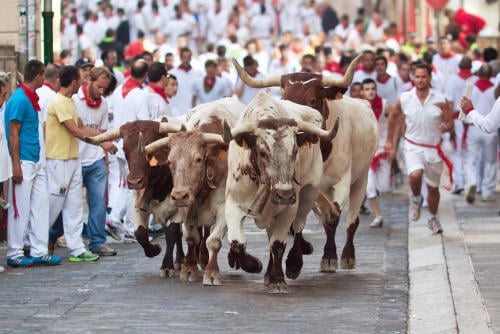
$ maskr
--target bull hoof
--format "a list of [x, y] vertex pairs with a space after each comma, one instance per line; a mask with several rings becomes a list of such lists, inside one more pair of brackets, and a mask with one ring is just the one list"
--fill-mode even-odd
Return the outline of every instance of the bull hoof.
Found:
[[161, 278], [171, 278], [175, 276], [175, 271], [171, 269], [161, 269], [159, 274]]
[[329, 259], [323, 258], [321, 261], [320, 268], [320, 272], [329, 272], [331, 273], [336, 272], [336, 271], [338, 267], [338, 260], [336, 259]]
[[273, 283], [268, 286], [268, 293], [273, 294], [287, 294], [288, 292], [288, 288], [285, 282], [280, 282], [278, 283]]
[[179, 263], [175, 262], [174, 265], [174, 270], [179, 271], [181, 268], [181, 263]]
[[309, 242], [305, 240], [302, 240], [302, 254], [305, 255], [309, 255], [313, 253], [314, 249], [313, 245]]
[[260, 273], [262, 270], [263, 266], [261, 261], [257, 258], [251, 255], [247, 254], [246, 253], [242, 260], [241, 266], [243, 270], [249, 273]]
[[189, 282], [193, 282], [196, 281], [198, 274], [198, 270], [197, 266], [190, 266], [182, 265], [180, 275], [180, 280], [184, 282], [189, 281]]
[[203, 277], [203, 285], [208, 286], [221, 286], [222, 284], [222, 282], [220, 278], [220, 274], [217, 273], [217, 274], [214, 273], [210, 275], [205, 274]]
[[152, 244], [144, 248], [144, 251], [146, 256], [151, 258], [156, 256], [160, 254], [162, 250], [161, 246], [157, 244]]
[[342, 258], [341, 261], [341, 268], [344, 269], [355, 269], [355, 258], [351, 257], [353, 258]]
[[243, 245], [233, 242], [231, 246], [230, 250], [228, 254], [228, 262], [230, 267], [236, 269], [240, 269], [240, 268], [249, 273], [260, 273], [262, 270], [262, 262], [257, 258], [247, 253], [246, 252]]
[[303, 266], [302, 257], [295, 262], [290, 260], [290, 256], [286, 261], [286, 276], [291, 279], [296, 279], [299, 275]]

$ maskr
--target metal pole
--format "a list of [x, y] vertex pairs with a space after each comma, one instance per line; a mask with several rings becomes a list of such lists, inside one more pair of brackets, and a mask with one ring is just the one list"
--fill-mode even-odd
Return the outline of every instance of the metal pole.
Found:
[[45, 64], [53, 63], [53, 21], [54, 13], [52, 10], [52, 0], [44, 0], [44, 11], [42, 12], [43, 22], [44, 42], [43, 40], [44, 60]]
[[27, 0], [18, 0], [19, 26], [18, 39], [19, 47], [18, 45], [19, 55], [19, 59], [18, 68], [22, 71], [27, 61], [28, 56], [27, 27], [27, 22], [28, 18], [27, 11]]

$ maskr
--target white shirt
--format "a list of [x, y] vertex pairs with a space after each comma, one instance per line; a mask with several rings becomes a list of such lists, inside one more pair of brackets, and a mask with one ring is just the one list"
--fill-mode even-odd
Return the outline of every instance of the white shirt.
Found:
[[12, 176], [12, 168], [11, 164], [12, 164], [10, 156], [8, 150], [7, 141], [5, 131], [4, 116], [5, 106], [5, 102], [0, 108], [0, 161], [3, 161], [0, 164], [0, 183], [5, 181]]
[[[434, 103], [444, 103], [445, 99], [444, 95], [434, 89], [430, 89], [429, 93], [422, 106], [416, 94], [416, 87], [411, 90], [400, 95], [401, 109], [405, 117], [406, 128], [405, 137], [419, 144], [436, 145], [441, 142], [441, 133], [438, 126], [442, 123], [442, 110]], [[405, 140], [405, 149], [417, 152], [423, 152], [426, 160], [430, 162], [440, 162], [441, 158], [437, 155], [437, 150], [433, 148], [428, 148], [412, 144]]]
[[187, 113], [188, 110], [192, 108], [193, 89], [193, 85], [195, 81], [199, 78], [205, 76], [202, 72], [195, 69], [194, 68], [187, 72], [183, 70], [178, 68], [173, 68], [169, 73], [175, 75], [178, 81], [178, 90], [176, 95], [170, 100], [172, 107], [172, 111], [174, 116], [179, 116]]
[[193, 93], [196, 97], [196, 105], [200, 104], [214, 101], [221, 98], [229, 96], [230, 92], [226, 83], [225, 80], [219, 77], [215, 77], [215, 83], [212, 89], [208, 92], [205, 91], [204, 86], [204, 76], [195, 81], [193, 85]]
[[433, 56], [432, 64], [434, 67], [438, 75], [438, 78], [436, 78], [438, 81], [439, 87], [433, 87], [439, 89], [442, 93], [444, 90], [450, 77], [458, 73], [459, 69], [459, 63], [462, 57], [460, 54], [456, 54], [449, 58], [444, 58], [438, 53]]
[[39, 97], [39, 103], [41, 110], [39, 117], [39, 131], [40, 153], [40, 161], [43, 166], [46, 158], [45, 155], [45, 143], [44, 130], [44, 126], [43, 126], [46, 121], [47, 117], [48, 106], [53, 97], [57, 94], [53, 89], [48, 86], [44, 84], [44, 85], [36, 90], [36, 92]]
[[464, 79], [457, 75], [453, 75], [448, 82], [447, 86], [445, 88], [445, 94], [448, 101], [453, 103], [453, 112], [460, 112], [460, 107], [461, 97], [462, 97], [467, 83], [473, 84], [477, 81], [478, 77], [473, 75], [468, 78], [464, 80]]
[[[100, 106], [97, 108], [92, 108], [87, 105], [82, 87], [80, 87], [77, 93], [72, 96], [72, 98], [76, 106], [79, 115], [84, 125], [93, 129], [100, 131], [104, 131], [108, 129], [108, 109], [107, 102], [103, 99]], [[79, 141], [79, 155], [82, 166], [89, 166], [99, 160], [104, 159], [104, 150], [99, 146], [86, 143], [83, 141]]]
[[487, 133], [492, 133], [496, 131], [500, 126], [500, 97], [498, 97], [495, 102], [490, 112], [484, 116], [476, 110], [473, 110], [467, 115], [466, 120], [469, 123], [471, 123], [478, 127], [483, 131]]
[[397, 83], [394, 76], [393, 78], [392, 75], [387, 82], [383, 83], [376, 80], [377, 90], [377, 94], [385, 100], [391, 106], [393, 106], [399, 96]]
[[[256, 96], [261, 89], [259, 88], [254, 88], [244, 84], [243, 90], [241, 96], [238, 97], [239, 101], [245, 105], [249, 104], [252, 99]], [[242, 83], [242, 81], [240, 77], [238, 77], [236, 83], [236, 87], [240, 86]], [[260, 73], [256, 73], [258, 74], [255, 77], [256, 79], [265, 77]]]
[[[475, 84], [472, 90], [472, 94], [470, 99], [473, 105], [475, 110], [479, 113], [484, 116], [488, 114], [492, 109], [495, 102], [495, 94], [494, 96], [495, 87], [491, 86], [483, 91], [479, 89]], [[476, 83], [477, 85], [477, 80]]]
[[171, 106], [165, 100], [162, 96], [157, 93], [150, 87], [146, 87], [145, 90], [148, 95], [148, 102], [149, 116], [152, 121], [162, 116], [172, 116]]

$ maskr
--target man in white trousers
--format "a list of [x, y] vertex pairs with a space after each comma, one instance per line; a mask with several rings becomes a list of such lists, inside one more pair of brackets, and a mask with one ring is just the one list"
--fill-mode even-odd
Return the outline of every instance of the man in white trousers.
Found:
[[[12, 162], [13, 173], [8, 196], [11, 207], [8, 212], [7, 244], [7, 265], [11, 267], [27, 267], [34, 264], [55, 265], [61, 262], [61, 257], [48, 255], [48, 242], [49, 216], [46, 174], [40, 159], [39, 120], [41, 109], [38, 103], [38, 96], [35, 91], [42, 86], [45, 79], [45, 66], [39, 60], [31, 60], [26, 65], [24, 71], [24, 81], [14, 93], [7, 104], [4, 117], [6, 134]], [[30, 256], [25, 256], [23, 250], [26, 231], [31, 245]]]
[[[83, 227], [83, 205], [81, 196], [82, 186], [82, 170], [79, 155], [79, 146], [78, 139], [82, 139], [87, 136], [95, 136], [101, 132], [84, 125], [77, 112], [76, 106], [72, 98], [79, 88], [81, 82], [77, 66], [67, 66], [61, 70], [60, 77], [61, 88], [49, 104], [46, 125], [46, 158], [49, 201], [49, 221], [52, 225], [62, 212], [64, 235], [69, 253], [69, 262], [85, 262], [98, 260], [100, 255], [94, 254], [86, 249], [81, 235]], [[100, 145], [105, 151], [116, 153], [116, 147], [112, 144], [107, 142]]]

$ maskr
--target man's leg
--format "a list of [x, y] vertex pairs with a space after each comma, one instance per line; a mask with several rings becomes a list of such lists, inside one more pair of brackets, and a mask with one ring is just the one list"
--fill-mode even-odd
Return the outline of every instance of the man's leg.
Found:
[[90, 250], [96, 250], [104, 246], [106, 242], [105, 219], [106, 221], [106, 198], [107, 176], [107, 172], [104, 159], [100, 159], [91, 165], [82, 167], [82, 171], [83, 183], [87, 191], [87, 195], [88, 209], [89, 207], [87, 228], [90, 241], [88, 246]]

